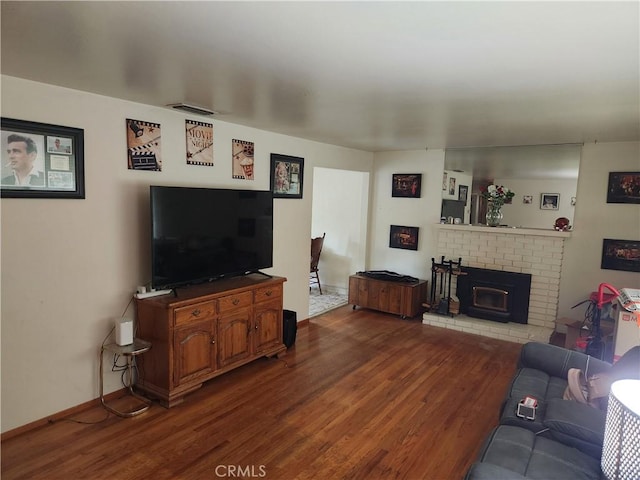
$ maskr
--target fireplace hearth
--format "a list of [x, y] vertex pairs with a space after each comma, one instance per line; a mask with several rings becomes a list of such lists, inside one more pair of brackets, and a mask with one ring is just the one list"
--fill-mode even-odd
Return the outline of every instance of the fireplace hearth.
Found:
[[524, 324], [528, 323], [529, 300], [531, 283], [531, 274], [526, 274], [470, 267], [462, 267], [463, 274], [458, 276], [456, 292], [460, 302], [460, 312], [472, 317], [505, 323], [510, 322]]

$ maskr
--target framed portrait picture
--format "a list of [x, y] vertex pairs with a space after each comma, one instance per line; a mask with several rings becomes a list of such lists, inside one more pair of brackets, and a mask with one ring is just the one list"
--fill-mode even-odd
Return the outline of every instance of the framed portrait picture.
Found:
[[449, 194], [451, 195], [455, 195], [456, 189], [456, 178], [454, 177], [450, 177], [449, 180]]
[[270, 187], [274, 198], [284, 198], [301, 199], [303, 195], [303, 178], [304, 158], [271, 153]]
[[607, 194], [607, 203], [617, 203], [640, 204], [640, 172], [610, 172], [609, 174]]
[[630, 240], [604, 239], [602, 252], [601, 267], [603, 269], [617, 270], [635, 272], [640, 272], [640, 240]]
[[392, 248], [414, 250], [418, 250], [418, 235], [419, 227], [391, 225], [390, 228], [390, 236], [389, 247]]
[[540, 201], [540, 209], [547, 210], [559, 210], [559, 194], [555, 193], [542, 193]]
[[459, 189], [458, 198], [459, 201], [463, 201], [466, 206], [468, 195], [468, 186], [464, 185], [459, 185]]
[[0, 193], [2, 198], [56, 198], [85, 199], [84, 168], [84, 130], [76, 128], [6, 118], [2, 118], [0, 138], [2, 145], [2, 159], [0, 181]]
[[422, 174], [392, 174], [392, 197], [420, 198], [421, 194], [421, 182]]

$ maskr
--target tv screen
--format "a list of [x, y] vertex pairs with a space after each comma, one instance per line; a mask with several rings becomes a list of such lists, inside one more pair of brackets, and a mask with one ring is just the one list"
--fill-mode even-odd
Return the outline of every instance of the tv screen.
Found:
[[254, 272], [272, 266], [273, 256], [273, 201], [271, 192], [267, 191], [151, 186], [150, 195], [152, 230], [152, 287], [158, 289], [171, 288]]

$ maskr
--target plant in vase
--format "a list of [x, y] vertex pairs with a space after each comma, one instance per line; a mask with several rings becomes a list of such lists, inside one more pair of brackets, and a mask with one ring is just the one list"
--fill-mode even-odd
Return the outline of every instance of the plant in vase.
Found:
[[486, 225], [494, 227], [500, 225], [503, 215], [501, 210], [502, 206], [514, 197], [515, 193], [506, 187], [492, 184], [481, 190], [481, 194], [483, 198], [487, 199]]

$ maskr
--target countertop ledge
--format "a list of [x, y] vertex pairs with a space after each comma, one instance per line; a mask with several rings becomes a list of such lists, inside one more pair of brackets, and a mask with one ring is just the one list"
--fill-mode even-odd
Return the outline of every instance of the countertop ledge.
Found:
[[437, 223], [436, 228], [447, 230], [466, 231], [501, 234], [518, 235], [528, 235], [552, 237], [562, 237], [566, 238], [571, 237], [571, 231], [558, 231], [551, 229], [522, 228], [516, 227], [489, 227], [482, 225], [456, 224], [445, 224]]

